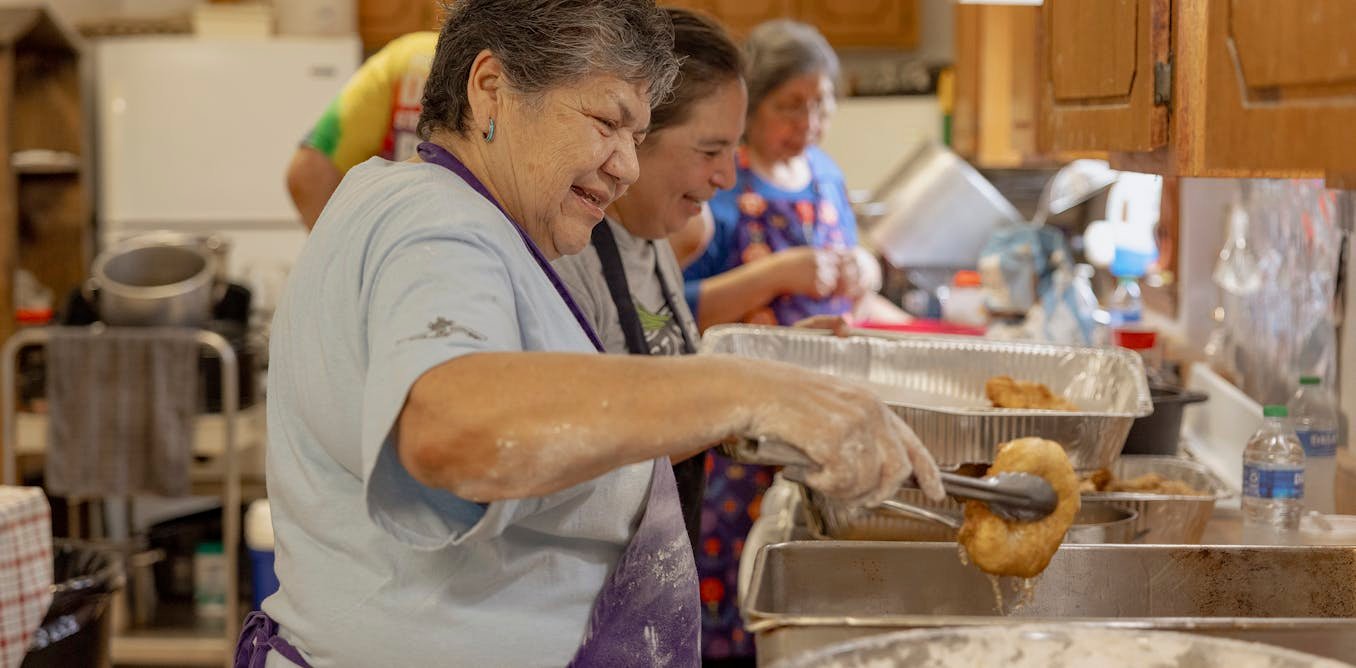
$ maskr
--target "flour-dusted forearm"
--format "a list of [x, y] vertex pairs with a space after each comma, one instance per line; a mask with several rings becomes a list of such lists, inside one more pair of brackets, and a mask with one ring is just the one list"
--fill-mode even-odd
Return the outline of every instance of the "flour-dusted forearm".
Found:
[[932, 469], [932, 461], [913, 452], [923, 447], [900, 427], [867, 389], [783, 364], [714, 356], [664, 358], [537, 353], [479, 353], [460, 357], [430, 370], [415, 382], [399, 419], [396, 445], [401, 463], [417, 481], [478, 502], [539, 496], [561, 490], [625, 465], [659, 457], [685, 454], [729, 435], [775, 437], [802, 449], [822, 470], [812, 481], [827, 493], [841, 498], [875, 499], [892, 493], [917, 465]]

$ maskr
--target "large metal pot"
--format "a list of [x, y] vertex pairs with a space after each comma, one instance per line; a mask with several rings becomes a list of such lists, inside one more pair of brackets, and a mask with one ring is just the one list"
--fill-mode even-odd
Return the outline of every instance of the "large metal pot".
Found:
[[119, 326], [172, 326], [199, 327], [209, 320], [214, 299], [214, 282], [218, 267], [215, 258], [200, 245], [159, 235], [148, 235], [127, 240], [111, 247], [99, 255], [94, 262], [89, 288], [98, 293], [95, 297], [101, 319], [108, 324]]

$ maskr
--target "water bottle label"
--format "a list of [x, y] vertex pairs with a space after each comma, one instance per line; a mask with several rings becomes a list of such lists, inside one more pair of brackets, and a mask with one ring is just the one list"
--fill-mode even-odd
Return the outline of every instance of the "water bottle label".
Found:
[[1299, 430], [1297, 434], [1302, 444], [1307, 457], [1332, 457], [1336, 455], [1338, 436], [1336, 431], [1328, 430]]
[[1302, 468], [1266, 468], [1245, 463], [1243, 473], [1244, 496], [1267, 499], [1302, 499], [1304, 490], [1304, 473]]

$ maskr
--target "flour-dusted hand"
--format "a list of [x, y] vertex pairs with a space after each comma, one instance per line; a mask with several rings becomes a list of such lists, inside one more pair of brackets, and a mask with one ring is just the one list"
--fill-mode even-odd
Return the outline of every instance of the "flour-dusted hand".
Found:
[[800, 295], [821, 299], [833, 295], [838, 286], [841, 263], [837, 254], [833, 251], [801, 246], [780, 251], [768, 256], [766, 261], [771, 263], [780, 293]]
[[942, 492], [936, 464], [912, 430], [868, 389], [855, 383], [781, 364], [764, 362], [750, 362], [764, 387], [758, 389], [768, 399], [755, 408], [740, 436], [780, 441], [796, 448], [814, 464], [805, 473], [805, 483], [839, 502], [854, 505], [873, 505], [894, 496], [901, 484], [911, 475], [916, 475], [920, 486], [930, 497], [941, 498]]

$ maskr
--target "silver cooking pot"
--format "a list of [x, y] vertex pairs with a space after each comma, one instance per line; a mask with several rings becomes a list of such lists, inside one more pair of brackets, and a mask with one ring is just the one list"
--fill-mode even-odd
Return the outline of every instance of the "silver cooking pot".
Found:
[[225, 285], [220, 275], [219, 251], [214, 249], [208, 238], [166, 233], [156, 233], [130, 238], [107, 249], [95, 259], [90, 280], [86, 286], [87, 297], [96, 302], [102, 321], [114, 326], [169, 326], [200, 327], [210, 319], [212, 307]]

